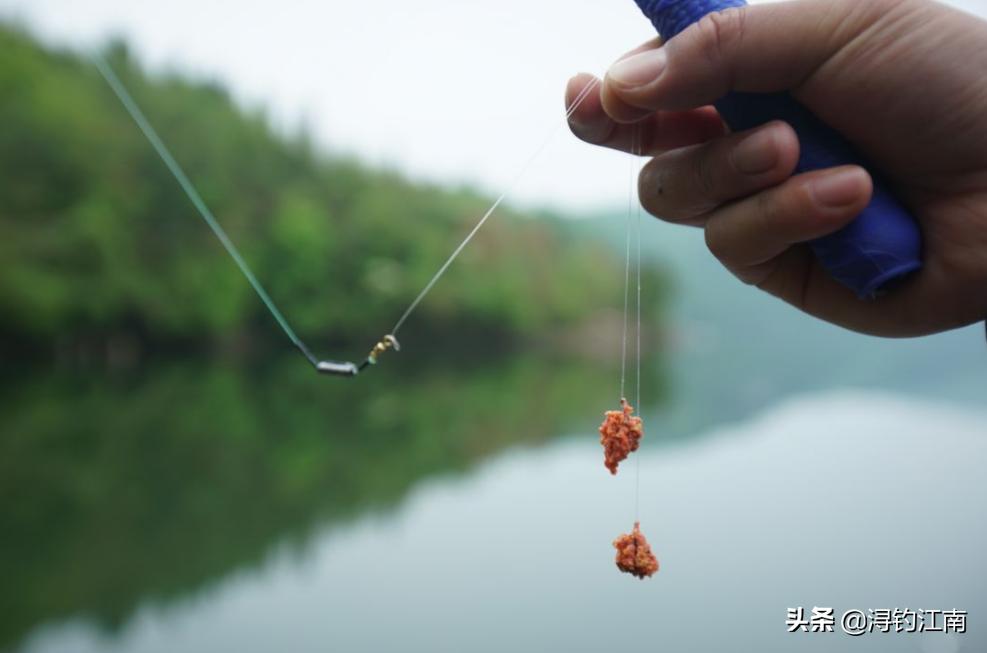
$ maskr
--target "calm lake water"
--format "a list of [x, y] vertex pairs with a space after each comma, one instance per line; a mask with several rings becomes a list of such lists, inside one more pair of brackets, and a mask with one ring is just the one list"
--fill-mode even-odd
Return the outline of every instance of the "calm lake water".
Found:
[[[412, 358], [421, 340], [355, 384], [317, 377], [294, 357], [245, 367], [215, 361], [153, 365], [128, 374], [54, 370], [6, 371], [0, 393], [0, 648], [26, 653], [364, 652], [727, 651], [898, 651], [944, 653], [987, 651], [987, 362], [982, 327], [907, 343], [867, 339], [818, 323], [741, 286], [706, 256], [701, 238], [667, 229], [647, 247], [675, 273], [680, 291], [670, 311], [664, 353], [648, 350], [643, 382], [647, 434], [640, 460], [640, 520], [663, 565], [656, 578], [642, 582], [616, 572], [611, 541], [634, 524], [636, 461], [614, 479], [604, 470], [595, 428], [617, 399], [618, 370], [598, 363], [518, 352], [456, 354], [425, 364]], [[970, 612], [966, 636], [787, 634], [788, 607], [850, 609], [956, 609]]]
[[[174, 367], [140, 378], [104, 378], [85, 384], [72, 375], [47, 374], [7, 387], [3, 404], [2, 508], [5, 646], [24, 653], [279, 651], [605, 651], [627, 647], [647, 651], [987, 651], [987, 481], [987, 413], [973, 406], [873, 389], [824, 390], [781, 396], [739, 419], [713, 420], [716, 405], [694, 405], [696, 429], [682, 431], [681, 401], [652, 408], [647, 446], [640, 454], [640, 520], [663, 565], [657, 577], [643, 583], [615, 571], [611, 540], [634, 523], [635, 462], [614, 479], [604, 470], [595, 428], [607, 403], [612, 372], [591, 365], [522, 358], [517, 363], [485, 363], [470, 371], [382, 372], [366, 385], [329, 386], [290, 359], [265, 371]], [[819, 605], [843, 610], [877, 608], [963, 609], [972, 615], [966, 636], [787, 634], [786, 608]], [[657, 374], [645, 376], [650, 388], [674, 385]]]

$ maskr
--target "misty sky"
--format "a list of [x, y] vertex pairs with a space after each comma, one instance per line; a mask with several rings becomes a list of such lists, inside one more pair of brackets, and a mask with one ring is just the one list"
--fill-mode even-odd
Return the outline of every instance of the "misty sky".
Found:
[[[576, 71], [602, 72], [616, 56], [654, 34], [631, 0], [437, 0], [356, 2], [343, 0], [0, 0], [0, 16], [21, 21], [51, 41], [87, 48], [111, 35], [122, 35], [153, 69], [176, 68], [199, 77], [223, 81], [245, 106], [266, 106], [278, 127], [289, 129], [303, 121], [325, 148], [355, 153], [368, 162], [393, 166], [418, 179], [477, 183], [490, 192], [501, 190], [561, 120], [563, 84]], [[560, 129], [550, 147], [525, 177], [513, 198], [526, 202], [587, 209], [626, 202], [629, 185], [629, 165], [623, 156], [582, 145]], [[951, 3], [987, 17], [987, 0], [957, 0]]]

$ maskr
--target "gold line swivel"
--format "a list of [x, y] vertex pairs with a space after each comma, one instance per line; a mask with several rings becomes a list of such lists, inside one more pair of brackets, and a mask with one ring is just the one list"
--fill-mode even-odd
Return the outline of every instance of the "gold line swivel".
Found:
[[377, 364], [379, 356], [390, 350], [400, 351], [400, 344], [394, 335], [388, 334], [381, 339], [372, 349], [364, 361], [360, 365], [350, 362], [324, 361], [317, 363], [316, 369], [322, 374], [353, 377], [357, 375], [368, 367]]
[[392, 348], [396, 352], [400, 351], [400, 344], [394, 335], [388, 334], [383, 337], [373, 348], [367, 357], [363, 364], [361, 364], [359, 369], [363, 369], [370, 365], [375, 365], [379, 356]]

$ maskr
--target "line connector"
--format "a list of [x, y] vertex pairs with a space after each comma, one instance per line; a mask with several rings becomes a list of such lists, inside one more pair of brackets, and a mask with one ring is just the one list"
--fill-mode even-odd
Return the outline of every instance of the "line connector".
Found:
[[373, 348], [368, 355], [366, 359], [358, 368], [362, 370], [369, 366], [377, 364], [378, 357], [389, 350], [400, 351], [400, 344], [394, 335], [388, 334], [383, 337]]
[[359, 369], [357, 365], [351, 362], [321, 361], [316, 364], [316, 370], [321, 374], [336, 376], [340, 376], [351, 377], [355, 376], [359, 373]]
[[400, 351], [400, 345], [395, 336], [389, 334], [385, 336], [376, 344], [362, 363], [358, 365], [352, 362], [322, 361], [315, 363], [316, 369], [320, 374], [335, 376], [354, 377], [369, 366], [376, 365], [379, 356], [389, 350]]

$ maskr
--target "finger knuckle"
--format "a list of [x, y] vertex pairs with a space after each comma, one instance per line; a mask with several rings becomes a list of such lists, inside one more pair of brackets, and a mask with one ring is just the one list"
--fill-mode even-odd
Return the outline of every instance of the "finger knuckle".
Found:
[[783, 201], [780, 192], [768, 192], [756, 195], [755, 209], [757, 216], [759, 222], [764, 229], [774, 229], [778, 224], [783, 213], [782, 206]]
[[909, 8], [917, 4], [912, 0], [871, 0], [868, 2], [849, 2], [845, 3], [852, 14], [854, 10], [864, 17], [873, 21], [903, 8]]
[[739, 270], [734, 270], [733, 272], [734, 276], [744, 284], [758, 289], [764, 291], [764, 272], [758, 268], [746, 268]]
[[760, 290], [765, 276], [764, 265], [752, 266], [741, 266], [735, 265], [733, 266], [728, 266], [728, 270], [741, 282], [746, 285], [759, 288]]
[[831, 36], [833, 47], [837, 48], [852, 42], [862, 34], [870, 30], [876, 25], [882, 23], [888, 24], [893, 23], [899, 18], [928, 7], [925, 0], [871, 0], [867, 2], [856, 0], [841, 0], [834, 2], [827, 0], [816, 0], [823, 22]]
[[725, 265], [729, 266], [729, 259], [730, 243], [716, 220], [711, 220], [707, 225], [704, 231], [705, 241], [707, 248], [715, 258]]
[[767, 233], [776, 233], [787, 234], [797, 225], [800, 220], [811, 215], [813, 211], [813, 203], [809, 189], [804, 182], [797, 182], [783, 185], [775, 189], [762, 193], [757, 196], [756, 206], [759, 228]]
[[699, 196], [709, 199], [716, 199], [718, 195], [719, 180], [719, 176], [718, 172], [720, 168], [715, 159], [715, 153], [712, 148], [704, 147], [696, 152], [694, 167], [694, 175], [696, 191]]
[[777, 260], [764, 266], [757, 278], [750, 284], [762, 291], [776, 296], [789, 298], [798, 297], [801, 293], [792, 294], [790, 290], [792, 283], [792, 279], [781, 273], [781, 263]]
[[718, 65], [725, 60], [728, 52], [732, 49], [742, 40], [745, 27], [747, 12], [745, 8], [737, 8], [708, 14], [699, 21], [696, 27], [701, 50], [712, 65]]

